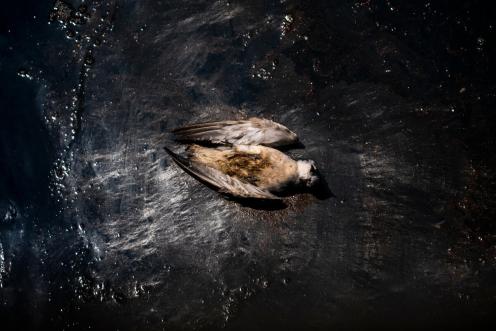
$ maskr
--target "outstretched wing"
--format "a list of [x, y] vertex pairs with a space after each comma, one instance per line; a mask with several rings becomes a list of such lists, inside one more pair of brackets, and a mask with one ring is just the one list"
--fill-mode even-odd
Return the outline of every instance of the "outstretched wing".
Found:
[[252, 118], [248, 120], [223, 121], [193, 124], [173, 130], [177, 140], [182, 141], [199, 141], [210, 142], [216, 144], [230, 144], [234, 145], [238, 144], [251, 145], [281, 146], [295, 144], [298, 140], [297, 135], [284, 126], [267, 119]]
[[277, 200], [282, 199], [269, 192], [261, 189], [251, 184], [243, 182], [237, 179], [227, 175], [216, 169], [204, 165], [198, 162], [193, 161], [176, 154], [166, 147], [163, 147], [179, 167], [192, 176], [201, 181], [211, 185], [223, 193], [229, 194], [236, 197]]

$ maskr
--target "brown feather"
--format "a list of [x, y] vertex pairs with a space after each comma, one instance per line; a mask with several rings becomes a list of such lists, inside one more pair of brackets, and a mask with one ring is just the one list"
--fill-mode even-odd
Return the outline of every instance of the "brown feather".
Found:
[[191, 145], [188, 149], [190, 159], [194, 161], [216, 169], [227, 175], [270, 191], [278, 191], [283, 188], [286, 184], [294, 181], [297, 177], [296, 162], [278, 150], [262, 146], [237, 146], [223, 149], [209, 148], [197, 145]]

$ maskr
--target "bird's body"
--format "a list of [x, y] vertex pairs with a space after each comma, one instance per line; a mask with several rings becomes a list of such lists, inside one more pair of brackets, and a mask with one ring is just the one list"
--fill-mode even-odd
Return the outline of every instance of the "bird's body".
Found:
[[236, 145], [261, 145], [275, 147], [290, 145], [297, 143], [298, 139], [297, 135], [281, 124], [266, 119], [256, 118], [251, 118], [247, 120], [238, 120], [222, 121], [194, 124], [173, 130], [177, 140], [181, 141], [198, 142], [208, 142], [213, 144]]
[[281, 199], [277, 196], [290, 186], [299, 186], [312, 187], [318, 180], [317, 170], [313, 161], [294, 160], [280, 151], [269, 146], [280, 146], [292, 144], [298, 141], [297, 135], [282, 125], [266, 119], [251, 118], [243, 121], [226, 121], [195, 124], [174, 130], [177, 139], [181, 141], [194, 141], [226, 145], [215, 148], [206, 147], [195, 144], [189, 146], [187, 150], [187, 156], [178, 155], [165, 147], [165, 149], [175, 162], [185, 171], [201, 181], [214, 187], [220, 191], [236, 197], [263, 199]]
[[269, 147], [249, 145], [237, 145], [232, 148], [220, 149], [216, 149], [204, 147], [197, 145], [192, 145], [188, 150], [191, 156], [191, 160], [216, 169], [227, 175], [231, 176], [239, 180], [256, 186], [264, 190], [272, 192], [279, 192], [288, 185], [297, 183], [298, 179], [298, 167], [297, 162], [278, 150]]

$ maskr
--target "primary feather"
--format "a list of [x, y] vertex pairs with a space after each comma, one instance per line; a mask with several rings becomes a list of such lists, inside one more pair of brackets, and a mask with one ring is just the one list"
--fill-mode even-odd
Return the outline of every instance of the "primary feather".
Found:
[[215, 144], [246, 145], [262, 145], [276, 147], [294, 144], [298, 141], [297, 135], [281, 124], [266, 119], [254, 118], [247, 119], [249, 120], [221, 121], [194, 124], [172, 130], [178, 141], [209, 142]]

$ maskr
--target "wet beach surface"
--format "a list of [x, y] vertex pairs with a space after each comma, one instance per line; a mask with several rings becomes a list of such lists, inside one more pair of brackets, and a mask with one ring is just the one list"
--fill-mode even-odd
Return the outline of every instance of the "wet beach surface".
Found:
[[[390, 1], [71, 1], [29, 1], [6, 4], [0, 15], [0, 257], [0, 329], [38, 329], [201, 330], [404, 328], [416, 329], [433, 326], [445, 329], [493, 323], [496, 303], [495, 142], [495, 15], [482, 1], [411, 1], [406, 4]], [[281, 207], [245, 205], [219, 195], [182, 172], [167, 156], [162, 146], [182, 150], [169, 133], [174, 127], [200, 121], [255, 117], [272, 118], [299, 134], [304, 147], [287, 151], [294, 157], [315, 160], [333, 196], [317, 196], [307, 193], [287, 197]]]

